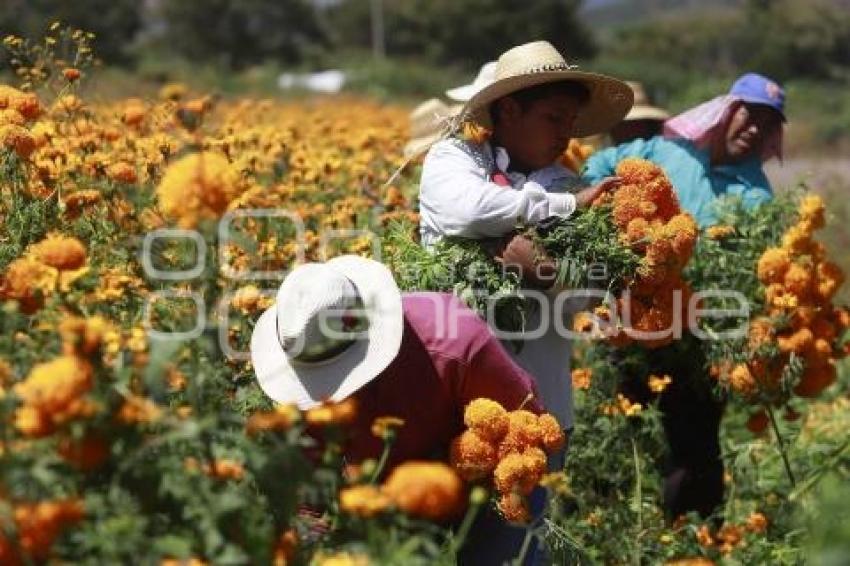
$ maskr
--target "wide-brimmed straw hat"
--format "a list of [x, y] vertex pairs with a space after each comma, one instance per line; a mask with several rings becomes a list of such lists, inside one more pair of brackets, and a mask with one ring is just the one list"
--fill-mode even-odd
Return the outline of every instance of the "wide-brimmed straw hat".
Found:
[[277, 294], [276, 304], [265, 311], [258, 320], [251, 337], [251, 359], [260, 387], [272, 399], [281, 403], [294, 403], [303, 410], [311, 408], [325, 401], [341, 402], [375, 378], [390, 365], [398, 353], [403, 333], [403, 318], [401, 294], [389, 270], [378, 262], [356, 256], [342, 256], [323, 263], [306, 264], [295, 268], [282, 283]]
[[630, 111], [623, 120], [625, 121], [652, 120], [663, 121], [669, 118], [670, 114], [666, 110], [652, 105], [647, 95], [643, 86], [640, 82], [632, 81], [627, 81], [627, 83], [633, 91], [634, 95], [634, 103]]
[[425, 151], [434, 143], [439, 140], [446, 129], [448, 120], [460, 111], [460, 107], [450, 107], [439, 99], [433, 98], [418, 105], [410, 114], [410, 141], [405, 145], [403, 152], [405, 157], [411, 157]]
[[457, 102], [466, 102], [469, 100], [482, 89], [489, 85], [495, 80], [497, 63], [496, 61], [491, 61], [484, 64], [480, 69], [478, 74], [475, 78], [472, 83], [446, 90], [445, 93], [448, 98]]
[[632, 106], [633, 92], [625, 82], [602, 74], [580, 71], [576, 65], [571, 64], [547, 41], [537, 41], [512, 48], [501, 55], [497, 63], [495, 81], [480, 91], [467, 102], [464, 112], [467, 117], [485, 127], [491, 127], [490, 108], [491, 103], [505, 96], [527, 88], [553, 82], [569, 80], [583, 84], [589, 90], [589, 100], [581, 107], [572, 131], [574, 137], [583, 137], [606, 131], [622, 120]]

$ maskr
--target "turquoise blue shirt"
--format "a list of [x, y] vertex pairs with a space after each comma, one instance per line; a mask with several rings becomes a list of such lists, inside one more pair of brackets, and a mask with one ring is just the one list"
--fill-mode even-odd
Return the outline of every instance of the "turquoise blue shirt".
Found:
[[757, 156], [738, 163], [711, 167], [708, 150], [697, 149], [690, 141], [680, 139], [672, 140], [658, 136], [647, 140], [641, 139], [597, 152], [588, 159], [583, 175], [584, 180], [591, 184], [597, 183], [604, 177], [613, 175], [617, 163], [622, 159], [628, 157], [644, 158], [662, 167], [673, 185], [683, 209], [694, 216], [701, 228], [717, 223], [715, 206], [718, 199], [725, 196], [737, 196], [748, 209], [769, 200], [773, 197], [771, 186], [763, 171], [761, 159]]

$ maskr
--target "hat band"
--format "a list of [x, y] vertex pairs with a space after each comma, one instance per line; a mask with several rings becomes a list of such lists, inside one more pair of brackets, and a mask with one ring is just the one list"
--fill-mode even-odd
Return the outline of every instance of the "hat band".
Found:
[[524, 70], [522, 74], [532, 74], [546, 72], [573, 70], [578, 69], [578, 65], [572, 65], [565, 62], [560, 62], [556, 63], [552, 63], [535, 66]]

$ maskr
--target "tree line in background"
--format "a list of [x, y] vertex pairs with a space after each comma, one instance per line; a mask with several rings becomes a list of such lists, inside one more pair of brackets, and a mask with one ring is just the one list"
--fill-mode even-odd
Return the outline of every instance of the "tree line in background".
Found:
[[329, 66], [340, 53], [367, 52], [372, 45], [372, 9], [381, 4], [386, 54], [394, 58], [408, 58], [471, 70], [509, 47], [532, 39], [548, 39], [571, 58], [588, 59], [601, 52], [608, 56], [659, 62], [702, 73], [731, 74], [742, 68], [756, 69], [782, 80], [792, 78], [847, 80], [850, 75], [850, 21], [840, 0], [747, 0], [729, 8], [728, 2], [661, 18], [599, 30], [591, 29], [579, 14], [580, 0], [409, 0], [376, 2], [372, 0], [206, 0], [197, 3], [180, 0], [79, 0], [72, 3], [61, 0], [5, 0], [0, 6], [0, 34], [17, 33], [37, 38], [56, 19], [95, 33], [97, 53], [108, 63], [129, 66], [147, 51], [169, 52], [197, 62], [210, 62], [235, 70], [270, 61], [285, 65]]

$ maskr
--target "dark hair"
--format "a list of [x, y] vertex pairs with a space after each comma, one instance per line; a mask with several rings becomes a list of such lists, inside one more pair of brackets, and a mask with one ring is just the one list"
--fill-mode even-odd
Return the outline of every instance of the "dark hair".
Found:
[[[563, 80], [555, 82], [546, 83], [525, 88], [506, 95], [502, 98], [513, 98], [519, 105], [523, 111], [527, 111], [534, 103], [554, 95], [565, 95], [575, 99], [582, 105], [586, 103], [590, 98], [590, 91], [587, 86], [582, 83], [572, 80]], [[495, 124], [498, 120], [496, 105], [499, 100], [493, 102], [490, 107], [491, 118]]]

